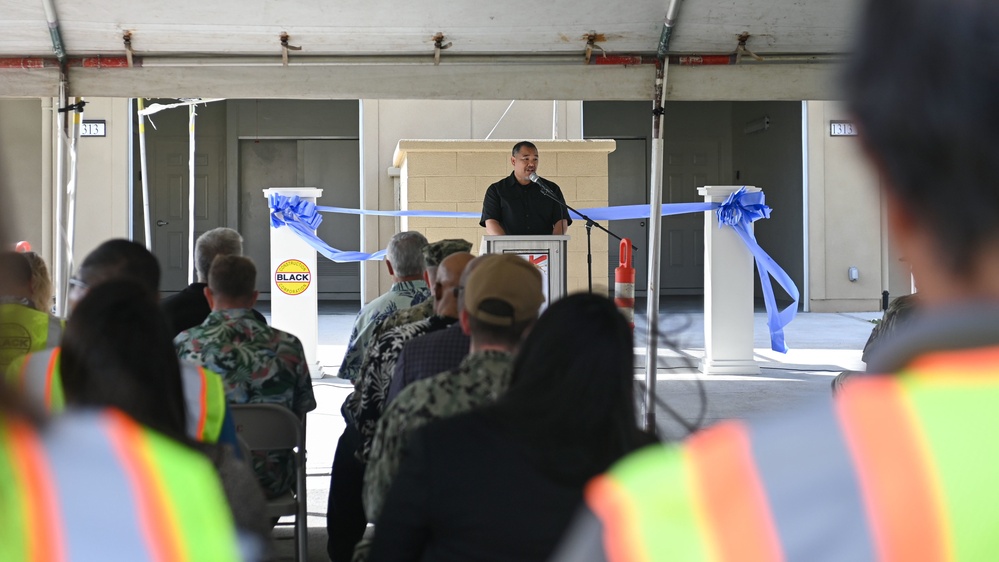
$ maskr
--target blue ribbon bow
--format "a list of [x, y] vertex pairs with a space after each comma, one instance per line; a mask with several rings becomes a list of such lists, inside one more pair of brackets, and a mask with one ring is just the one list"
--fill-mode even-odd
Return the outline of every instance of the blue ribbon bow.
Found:
[[289, 197], [278, 194], [272, 194], [268, 198], [271, 210], [270, 221], [273, 228], [288, 226], [319, 253], [325, 257], [335, 262], [341, 263], [383, 259], [385, 255], [385, 250], [369, 253], [354, 251], [342, 251], [332, 247], [316, 236], [316, 230], [322, 221], [322, 216], [317, 213], [321, 208], [310, 202], [303, 200], [298, 196]]

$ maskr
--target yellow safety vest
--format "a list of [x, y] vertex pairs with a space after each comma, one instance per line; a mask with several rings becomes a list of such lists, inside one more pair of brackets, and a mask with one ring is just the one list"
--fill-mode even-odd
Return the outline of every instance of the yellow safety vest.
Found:
[[64, 321], [49, 314], [25, 305], [13, 303], [0, 304], [0, 371], [6, 370], [9, 364], [18, 358], [32, 352], [59, 345], [64, 325]]
[[[196, 440], [208, 443], [218, 442], [227, 405], [223, 380], [220, 375], [208, 369], [186, 362], [181, 362], [181, 375], [187, 414], [186, 426], [188, 436]], [[16, 359], [7, 369], [8, 382], [35, 403], [41, 405], [49, 412], [60, 412], [66, 407], [59, 367], [61, 348], [57, 347]]]
[[140, 425], [118, 410], [72, 412], [54, 420], [41, 431], [20, 420], [0, 415], [0, 560], [60, 562], [71, 560], [160, 561], [227, 561], [240, 559], [231, 512], [211, 462], [197, 452]]

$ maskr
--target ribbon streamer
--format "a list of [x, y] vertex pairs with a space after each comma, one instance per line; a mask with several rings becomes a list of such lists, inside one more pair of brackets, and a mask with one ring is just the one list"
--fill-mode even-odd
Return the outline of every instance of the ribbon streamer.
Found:
[[[668, 216], [716, 210], [719, 227], [731, 226], [749, 249], [755, 260], [767, 310], [772, 350], [787, 353], [783, 330], [796, 316], [800, 293], [790, 277], [759, 245], [750, 227], [753, 222], [770, 216], [771, 208], [766, 205], [763, 192], [747, 193], [744, 187], [731, 195], [722, 203], [683, 203], [662, 205], [661, 216]], [[296, 196], [289, 197], [275, 194], [269, 197], [272, 227], [288, 226], [322, 255], [335, 262], [349, 262], [384, 259], [386, 251], [382, 250], [372, 253], [344, 251], [333, 248], [316, 236], [315, 231], [322, 222], [321, 212], [371, 216], [479, 219], [480, 213], [418, 210], [379, 211], [315, 205]], [[627, 205], [610, 207], [597, 207], [580, 210], [594, 220], [612, 220], [649, 219], [649, 205]], [[778, 311], [771, 278], [791, 297], [793, 303]], [[571, 212], [573, 218], [582, 219], [579, 213]]]
[[[783, 329], [795, 318], [798, 306], [799, 292], [787, 273], [760, 247], [749, 227], [754, 221], [770, 217], [771, 208], [765, 204], [764, 192], [746, 193], [744, 187], [728, 197], [717, 209], [719, 228], [726, 225], [731, 226], [744, 242], [754, 257], [764, 297], [765, 306], [768, 316], [768, 326], [771, 338], [771, 349], [781, 353], [786, 353], [788, 349], [784, 339]], [[770, 280], [772, 276], [794, 301], [782, 310], [778, 310], [773, 288]]]

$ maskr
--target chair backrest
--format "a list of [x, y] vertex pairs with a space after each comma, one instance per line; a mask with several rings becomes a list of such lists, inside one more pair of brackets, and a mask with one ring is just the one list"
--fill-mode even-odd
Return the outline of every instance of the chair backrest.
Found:
[[230, 409], [236, 428], [238, 436], [244, 441], [249, 449], [253, 450], [304, 449], [304, 429], [302, 423], [296, 415], [284, 406], [273, 404], [230, 404]]

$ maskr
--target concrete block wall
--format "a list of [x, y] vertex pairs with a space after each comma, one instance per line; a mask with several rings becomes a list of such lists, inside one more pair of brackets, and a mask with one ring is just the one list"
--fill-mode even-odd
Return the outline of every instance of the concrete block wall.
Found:
[[[402, 140], [398, 143], [393, 164], [401, 170], [399, 202], [403, 210], [431, 210], [481, 213], [483, 197], [488, 186], [511, 173], [510, 152], [517, 140], [457, 141]], [[539, 150], [539, 175], [559, 185], [569, 205], [578, 209], [607, 206], [608, 176], [607, 156], [615, 147], [614, 141], [568, 141], [534, 141]], [[432, 218], [402, 218], [401, 230], [418, 230], [432, 241], [447, 238], [463, 238], [473, 243], [473, 253], [478, 253], [480, 241], [485, 232], [476, 219]], [[574, 221], [567, 232], [571, 237], [567, 262], [567, 285], [569, 292], [585, 291], [587, 286], [586, 235], [583, 221]], [[605, 233], [594, 226], [592, 236], [594, 291], [607, 295], [609, 285], [605, 266], [608, 258], [608, 241]]]

